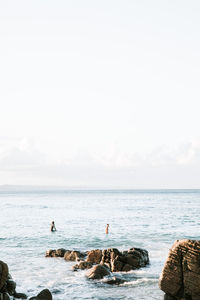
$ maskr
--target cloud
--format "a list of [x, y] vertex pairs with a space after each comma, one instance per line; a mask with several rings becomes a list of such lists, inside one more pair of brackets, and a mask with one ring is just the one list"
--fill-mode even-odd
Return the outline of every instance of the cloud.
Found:
[[79, 150], [73, 157], [66, 159], [60, 158], [58, 162], [48, 159], [46, 154], [38, 150], [34, 142], [27, 139], [14, 140], [14, 144], [8, 149], [7, 145], [1, 153], [0, 158], [0, 180], [1, 184], [61, 185], [68, 186], [84, 186], [129, 188], [190, 188], [199, 187], [200, 165], [200, 142], [197, 140], [190, 143], [183, 144], [174, 150], [164, 145], [145, 155], [141, 155], [136, 153], [123, 153], [119, 151], [120, 150], [101, 153], [90, 153], [86, 150]]

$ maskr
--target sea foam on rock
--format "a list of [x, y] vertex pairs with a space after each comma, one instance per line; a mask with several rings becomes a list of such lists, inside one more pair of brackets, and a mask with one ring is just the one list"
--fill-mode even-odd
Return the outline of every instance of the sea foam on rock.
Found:
[[177, 240], [173, 245], [169, 252], [169, 254], [160, 277], [159, 284], [161, 290], [165, 292], [165, 300], [180, 300], [185, 299], [196, 300], [200, 300], [200, 241], [196, 240]]

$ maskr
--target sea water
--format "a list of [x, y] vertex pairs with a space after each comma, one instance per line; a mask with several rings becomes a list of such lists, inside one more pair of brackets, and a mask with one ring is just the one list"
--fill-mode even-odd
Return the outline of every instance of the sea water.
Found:
[[[149, 299], [163, 299], [163, 292], [159, 290], [158, 282], [161, 271], [169, 250], [175, 240], [180, 239], [200, 239], [200, 190], [142, 190], [138, 191], [130, 190], [71, 190], [35, 191], [0, 191], [0, 220], [1, 224], [0, 237], [0, 259], [8, 264], [10, 273], [17, 284], [17, 291], [25, 293], [30, 296], [35, 295], [44, 288], [49, 288], [55, 300], [80, 299], [132, 299], [136, 300]], [[127, 282], [119, 286], [110, 286], [101, 281], [92, 281], [87, 279], [84, 271], [73, 272], [72, 267], [75, 263], [66, 261], [62, 258], [45, 258], [46, 249], [57, 249], [61, 247], [72, 250], [79, 250], [84, 251], [94, 249], [102, 249], [114, 247], [123, 250], [133, 247], [139, 247], [148, 250], [150, 258], [150, 265], [141, 269], [119, 274]], [[57, 230], [55, 233], [50, 232], [50, 224], [54, 219]], [[108, 235], [105, 234], [106, 223], [110, 223], [110, 231]]]

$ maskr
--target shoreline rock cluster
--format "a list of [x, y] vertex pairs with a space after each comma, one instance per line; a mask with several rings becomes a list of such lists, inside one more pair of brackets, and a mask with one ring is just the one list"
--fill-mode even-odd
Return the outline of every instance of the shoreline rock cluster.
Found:
[[73, 271], [88, 269], [90, 270], [85, 275], [90, 279], [101, 279], [106, 276], [110, 276], [113, 278], [109, 278], [107, 282], [109, 284], [119, 284], [124, 282], [124, 280], [117, 277], [113, 277], [112, 274], [114, 272], [126, 272], [144, 267], [149, 264], [149, 258], [148, 251], [143, 249], [137, 248], [130, 248], [129, 250], [120, 252], [118, 249], [114, 248], [104, 249], [105, 250], [95, 249], [90, 251], [84, 252], [69, 250], [63, 248], [55, 250], [49, 249], [51, 250], [46, 251], [45, 257], [63, 257], [67, 261], [74, 261], [78, 262], [73, 266]]
[[[5, 262], [1, 261], [0, 262], [0, 299], [3, 300], [8, 300], [12, 299], [9, 297], [14, 297], [14, 299], [26, 299], [28, 298], [26, 294], [22, 293], [17, 293], [16, 290], [16, 284], [9, 273], [9, 269], [7, 264]], [[45, 289], [41, 291], [37, 296], [29, 298], [29, 300], [52, 300], [52, 296], [50, 291], [47, 289]]]
[[173, 245], [169, 252], [169, 254], [160, 277], [159, 284], [161, 290], [165, 292], [164, 300], [200, 300], [200, 241], [194, 240], [177, 240]]

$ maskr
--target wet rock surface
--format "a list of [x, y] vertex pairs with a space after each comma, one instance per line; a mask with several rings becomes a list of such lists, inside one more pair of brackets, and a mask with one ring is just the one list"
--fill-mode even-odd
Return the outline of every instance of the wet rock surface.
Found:
[[[16, 290], [16, 284], [9, 273], [9, 269], [7, 264], [2, 261], [0, 261], [0, 300], [22, 299], [27, 299], [27, 295], [23, 293], [17, 293]], [[29, 299], [36, 300], [52, 300], [52, 296], [50, 291], [47, 289], [46, 289], [42, 291], [36, 296]]]
[[111, 273], [109, 269], [104, 265], [96, 265], [90, 269], [87, 273], [86, 276], [90, 279], [102, 279], [103, 277], [111, 275]]
[[103, 250], [101, 263], [103, 264], [107, 264], [112, 272], [120, 272], [122, 271], [127, 272], [131, 270], [134, 270], [145, 266], [150, 263], [149, 262], [149, 258], [148, 253], [146, 250], [137, 248], [132, 248], [127, 251], [120, 252], [119, 250], [114, 248], [110, 248], [110, 249]]
[[175, 242], [169, 252], [169, 254], [160, 277], [159, 284], [161, 290], [165, 292], [164, 300], [169, 300], [199, 300], [200, 298], [200, 241], [194, 240], [182, 240]]
[[89, 269], [93, 267], [93, 264], [90, 262], [84, 261], [79, 262], [78, 264], [74, 265], [72, 269], [75, 271], [80, 270]]
[[64, 258], [67, 261], [79, 261], [85, 258], [86, 255], [87, 254], [79, 251], [69, 251], [68, 249], [65, 253]]
[[22, 300], [23, 299], [27, 299], [27, 297], [26, 295], [21, 293], [19, 295], [16, 291], [16, 284], [9, 273], [9, 269], [7, 264], [2, 261], [0, 261], [0, 299], [4, 300], [8, 300], [11, 299], [10, 296], [14, 296], [16, 298], [20, 298], [16, 296], [20, 296]]
[[86, 261], [91, 263], [94, 264], [99, 264], [101, 262], [102, 256], [102, 250], [98, 249], [94, 250], [88, 251], [88, 253]]
[[51, 292], [47, 289], [45, 289], [41, 291], [37, 296], [33, 297], [32, 297], [28, 300], [51, 300], [53, 299], [52, 296]]

